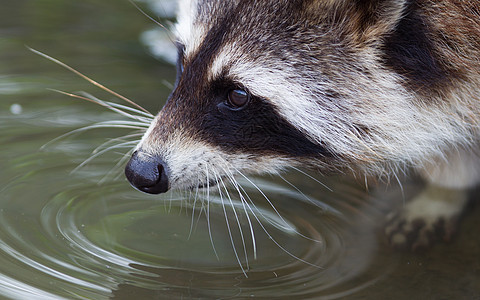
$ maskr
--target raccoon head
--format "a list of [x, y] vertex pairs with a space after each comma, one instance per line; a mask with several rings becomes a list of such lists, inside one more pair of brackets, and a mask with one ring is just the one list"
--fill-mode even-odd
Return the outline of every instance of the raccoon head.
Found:
[[[149, 193], [161, 193], [170, 189], [203, 187], [226, 177], [230, 178], [236, 174], [275, 172], [291, 166], [314, 166], [326, 170], [351, 168], [374, 169], [390, 161], [414, 159], [418, 149], [431, 147], [432, 143], [426, 142], [418, 107], [412, 104], [413, 95], [404, 83], [404, 78], [389, 63], [387, 44], [404, 15], [405, 1], [284, 0], [270, 1], [212, 0], [184, 0], [179, 3], [178, 22], [175, 28], [178, 50], [177, 77], [174, 90], [137, 147], [126, 169], [126, 176], [134, 187]], [[411, 134], [409, 129], [415, 129], [418, 134]]]

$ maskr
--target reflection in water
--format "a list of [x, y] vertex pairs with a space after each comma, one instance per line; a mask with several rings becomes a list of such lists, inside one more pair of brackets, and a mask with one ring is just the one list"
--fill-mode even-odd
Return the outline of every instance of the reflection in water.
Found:
[[[374, 199], [355, 183], [343, 178], [321, 178], [322, 184], [297, 171], [274, 178], [257, 178], [251, 183], [244, 179], [242, 184], [252, 201], [243, 204], [233, 187], [227, 196], [212, 192], [208, 203], [203, 193], [196, 194], [153, 196], [134, 191], [123, 178], [121, 161], [124, 154], [132, 148], [129, 143], [138, 138], [127, 129], [103, 129], [73, 135], [42, 146], [69, 131], [96, 123], [117, 120], [119, 116], [88, 103], [78, 103], [68, 97], [44, 91], [49, 88], [71, 91], [85, 90], [110, 102], [110, 98], [91, 85], [81, 85], [78, 78], [56, 65], [33, 54], [25, 48], [25, 44], [58, 57], [115, 90], [134, 97], [153, 112], [158, 110], [170, 90], [162, 88], [161, 80], [174, 81], [173, 69], [149, 58], [136, 41], [149, 22], [126, 1], [99, 1], [19, 0], [2, 2], [0, 61], [4, 73], [0, 77], [0, 276], [0, 297], [16, 299], [50, 299], [67, 298], [110, 299], [261, 298], [366, 299], [419, 299], [424, 298], [475, 299], [480, 293], [478, 226], [480, 218], [477, 214], [467, 219], [457, 240], [449, 246], [439, 245], [425, 255], [397, 254], [380, 243], [383, 218], [392, 201], [402, 205], [401, 193], [383, 193]], [[84, 160], [93, 155], [94, 159], [83, 165]], [[262, 188], [269, 201], [254, 186]], [[123, 143], [124, 148], [110, 148]], [[127, 134], [126, 140], [115, 138]]]
[[[275, 182], [271, 179], [238, 180], [247, 196], [244, 203], [239, 198], [235, 188], [229, 189], [229, 193], [201, 192], [182, 195], [168, 194], [162, 197], [143, 194], [133, 190], [122, 177], [118, 180], [104, 178], [114, 164], [116, 153], [104, 154], [76, 171], [76, 166], [88, 155], [85, 143], [97, 137], [87, 133], [75, 137], [49, 143], [43, 151], [20, 156], [6, 165], [11, 177], [2, 192], [1, 230], [0, 263], [5, 281], [20, 282], [26, 291], [46, 297], [57, 295], [68, 297], [120, 297], [139, 291], [182, 297], [313, 296], [325, 295], [334, 298], [351, 293], [374, 282], [388, 271], [389, 267], [378, 267], [373, 258], [378, 254], [375, 233], [377, 220], [381, 215], [362, 191], [354, 186], [330, 180], [321, 185], [300, 172], [279, 178], [284, 181]], [[9, 147], [35, 147], [45, 142], [45, 136], [61, 127], [72, 127], [68, 113], [66, 109], [51, 129], [48, 124], [54, 113], [40, 113], [36, 118], [38, 139], [25, 134], [15, 136], [17, 142], [10, 142]], [[20, 117], [3, 116], [2, 120], [14, 128], [30, 128], [31, 116], [24, 114]], [[305, 189], [315, 191], [313, 196], [299, 192]], [[96, 119], [85, 112], [85, 120]], [[119, 116], [106, 115], [110, 120]], [[0, 293], [9, 294], [7, 287]], [[70, 111], [78, 117], [79, 111]]]
[[[152, 119], [151, 115], [141, 110], [101, 100], [89, 95], [82, 95], [60, 92], [66, 95], [94, 102], [118, 114], [114, 117], [127, 117], [134, 121], [114, 120], [102, 121], [73, 130], [47, 143], [42, 149], [72, 134], [92, 129], [107, 128], [135, 129], [141, 131], [107, 141], [94, 149], [90, 157], [73, 169], [71, 178], [57, 180], [57, 193], [46, 201], [39, 212], [40, 235], [55, 240], [61, 237], [61, 243], [54, 249], [62, 249], [62, 244], [78, 251], [74, 266], [69, 259], [59, 261], [59, 256], [37, 249], [48, 262], [79, 271], [90, 280], [60, 272], [58, 267], [50, 268], [22, 255], [19, 259], [40, 271], [81, 288], [99, 291], [119, 288], [110, 285], [102, 286], [97, 280], [103, 274], [95, 270], [98, 265], [107, 266], [110, 283], [124, 281], [126, 272], [134, 286], [158, 290], [159, 281], [143, 280], [131, 276], [143, 270], [166, 279], [161, 282], [168, 289], [172, 284], [169, 273], [175, 271], [175, 281], [182, 274], [187, 275], [191, 284], [177, 289], [175, 296], [184, 296], [186, 288], [190, 296], [193, 288], [201, 291], [199, 296], [212, 297], [247, 296], [271, 296], [277, 292], [284, 296], [327, 295], [332, 298], [342, 296], [373, 283], [379, 275], [362, 276], [361, 284], [349, 282], [361, 276], [370, 266], [377, 247], [373, 235], [376, 222], [372, 222], [373, 214], [364, 215], [362, 207], [357, 204], [367, 197], [349, 185], [324, 184], [298, 169], [299, 175], [320, 184], [317, 193], [321, 200], [306, 195], [294, 184], [284, 176], [278, 176], [284, 181], [283, 185], [269, 181], [254, 181], [244, 176], [229, 189], [222, 182], [212, 189], [192, 192], [188, 195], [156, 197], [149, 201], [135, 197], [125, 184], [112, 183], [114, 189], [102, 180], [102, 187], [90, 183], [96, 172], [75, 173], [100, 156], [112, 150], [133, 147]], [[29, 49], [69, 70], [132, 105], [131, 101], [113, 92], [59, 61], [35, 50]], [[62, 168], [48, 169], [38, 169], [38, 174], [50, 178], [61, 177]], [[76, 154], [76, 149], [68, 148], [68, 155]], [[196, 281], [199, 276], [203, 285], [197, 286]], [[340, 287], [342, 291], [338, 296], [334, 290]], [[70, 188], [63, 188], [71, 185], [72, 180], [77, 183]], [[120, 159], [118, 166], [122, 166], [125, 159]], [[217, 275], [205, 281], [212, 273]], [[20, 236], [14, 231], [10, 236]], [[192, 277], [192, 270], [199, 274]], [[233, 293], [231, 286], [235, 282]]]

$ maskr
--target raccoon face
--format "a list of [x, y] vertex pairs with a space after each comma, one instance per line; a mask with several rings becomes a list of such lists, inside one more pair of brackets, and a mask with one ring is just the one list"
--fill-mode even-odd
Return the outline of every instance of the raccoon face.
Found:
[[[164, 192], [170, 188], [193, 188], [215, 182], [218, 178], [228, 177], [241, 172], [275, 172], [287, 166], [299, 164], [306, 158], [331, 157], [330, 153], [323, 144], [313, 141], [281, 115], [278, 108], [273, 104], [268, 91], [263, 91], [264, 87], [273, 90], [265, 80], [272, 81], [276, 78], [262, 76], [257, 78], [256, 72], [268, 74], [269, 70], [278, 61], [268, 61], [263, 49], [255, 49], [256, 53], [249, 53], [248, 47], [257, 44], [264, 34], [275, 34], [275, 24], [271, 24], [272, 33], [264, 29], [250, 39], [245, 30], [251, 31], [256, 21], [248, 19], [248, 28], [239, 28], [237, 24], [245, 23], [244, 19], [258, 18], [250, 12], [242, 12], [237, 3], [226, 1], [185, 1], [180, 4], [180, 12], [176, 28], [178, 50], [177, 77], [175, 88], [164, 107], [151, 125], [126, 168], [126, 176], [134, 186], [143, 191], [153, 193]], [[246, 72], [261, 85], [252, 84], [231, 71], [229, 66], [244, 68], [252, 63], [260, 68]], [[278, 69], [283, 67], [281, 63], [274, 67]], [[282, 97], [291, 97], [290, 93]], [[278, 51], [273, 49], [265, 51]]]
[[[126, 168], [126, 176], [135, 188], [150, 193], [160, 193], [170, 189], [203, 187], [226, 177], [230, 178], [236, 174], [274, 172], [290, 166], [309, 165], [326, 170], [358, 167], [366, 169], [378, 168], [384, 161], [415, 160], [417, 152], [426, 151], [436, 143], [427, 122], [422, 120], [426, 113], [420, 106], [414, 104], [415, 97], [397, 70], [388, 66], [386, 45], [388, 37], [402, 17], [405, 1], [372, 1], [313, 0], [246, 1], [182, 0], [180, 4], [176, 33], [179, 52], [175, 87], [166, 104], [155, 119], [141, 141]], [[445, 129], [440, 123], [436, 130], [440, 133]], [[433, 109], [430, 117], [437, 117]]]

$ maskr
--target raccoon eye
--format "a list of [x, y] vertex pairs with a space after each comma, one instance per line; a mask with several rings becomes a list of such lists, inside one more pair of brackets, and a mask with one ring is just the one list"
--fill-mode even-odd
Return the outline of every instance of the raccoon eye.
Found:
[[228, 92], [228, 103], [231, 107], [236, 108], [240, 108], [244, 106], [249, 102], [250, 98], [250, 94], [245, 91], [246, 90], [238, 89], [234, 89]]

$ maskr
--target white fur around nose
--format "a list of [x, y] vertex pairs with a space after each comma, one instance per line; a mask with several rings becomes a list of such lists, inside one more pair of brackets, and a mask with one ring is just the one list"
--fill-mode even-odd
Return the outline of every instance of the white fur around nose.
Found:
[[240, 172], [243, 174], [268, 173], [276, 173], [289, 165], [295, 165], [289, 159], [276, 156], [265, 156], [253, 157], [248, 154], [228, 153], [213, 145], [200, 141], [194, 137], [187, 135], [181, 130], [172, 133], [167, 137], [160, 137], [156, 136], [156, 131], [151, 128], [160, 125], [160, 120], [152, 123], [151, 127], [147, 132], [137, 148], [142, 152], [159, 157], [166, 163], [169, 174], [169, 182], [172, 189], [194, 188], [198, 186], [202, 186], [211, 181], [216, 182], [223, 178], [232, 177]]

